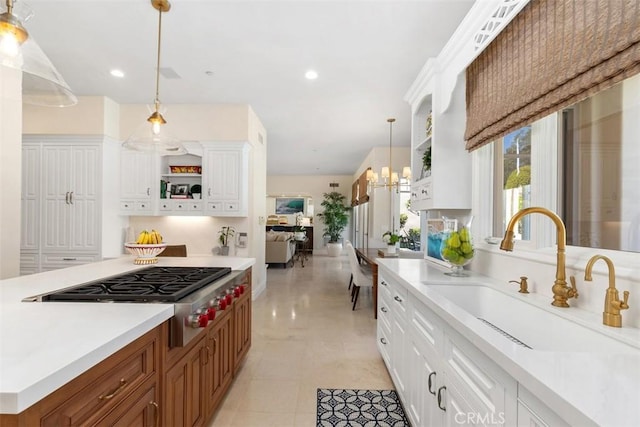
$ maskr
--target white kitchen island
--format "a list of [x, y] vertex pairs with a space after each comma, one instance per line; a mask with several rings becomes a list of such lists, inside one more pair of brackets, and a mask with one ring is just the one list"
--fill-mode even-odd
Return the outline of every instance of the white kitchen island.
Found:
[[[423, 260], [397, 259], [379, 259], [378, 346], [407, 412], [415, 425], [493, 424], [497, 425], [604, 426], [636, 426], [640, 424], [640, 330], [631, 327], [613, 328], [602, 325], [602, 315], [577, 308], [557, 308], [550, 305], [551, 297], [533, 293], [524, 295], [517, 292], [517, 287], [471, 272], [469, 277], [451, 277], [444, 274], [448, 270]], [[530, 348], [508, 338], [510, 334], [528, 344]], [[487, 324], [485, 320], [497, 325], [502, 332]]]
[[[120, 258], [0, 281], [0, 414], [18, 414], [135, 340], [172, 317], [175, 311], [171, 303], [93, 303], [71, 302], [21, 302], [24, 298], [53, 291], [109, 276], [124, 273], [145, 267], [133, 264], [133, 257], [125, 256]], [[255, 263], [254, 258], [195, 256], [184, 258], [160, 257], [157, 266], [229, 267], [233, 270], [245, 270]]]

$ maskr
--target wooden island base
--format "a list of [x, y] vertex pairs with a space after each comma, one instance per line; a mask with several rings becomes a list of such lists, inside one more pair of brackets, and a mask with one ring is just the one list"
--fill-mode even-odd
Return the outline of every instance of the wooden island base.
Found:
[[215, 413], [238, 372], [251, 345], [251, 268], [245, 271], [245, 292], [223, 311], [217, 312], [215, 320], [209, 323], [205, 329], [185, 347], [169, 348], [170, 321], [165, 322], [131, 343], [19, 414], [14, 415], [0, 414], [0, 426], [11, 427], [99, 425], [112, 426], [205, 426]]

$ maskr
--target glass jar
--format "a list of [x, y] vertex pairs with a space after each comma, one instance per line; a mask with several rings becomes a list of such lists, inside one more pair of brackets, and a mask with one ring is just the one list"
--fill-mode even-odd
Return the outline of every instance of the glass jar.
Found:
[[468, 215], [466, 216], [452, 217], [442, 216], [444, 224], [440, 249], [440, 254], [443, 260], [450, 264], [452, 271], [444, 274], [456, 277], [464, 277], [470, 275], [464, 272], [463, 266], [470, 262], [474, 255], [475, 251], [472, 240], [471, 227], [473, 216]]

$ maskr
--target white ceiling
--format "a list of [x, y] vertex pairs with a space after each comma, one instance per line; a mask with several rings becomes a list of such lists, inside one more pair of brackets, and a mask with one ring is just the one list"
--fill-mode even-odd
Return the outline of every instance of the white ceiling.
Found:
[[[474, 0], [398, 0], [378, 1], [356, 0], [225, 1], [213, 0], [173, 0], [171, 12], [163, 14], [161, 68], [172, 68], [180, 79], [160, 78], [160, 99], [164, 105], [176, 103], [246, 103], [251, 105], [268, 131], [268, 174], [353, 174], [373, 146], [389, 146], [387, 117], [394, 117], [393, 146], [408, 146], [410, 142], [410, 108], [403, 97], [427, 59], [437, 55], [472, 5]], [[158, 14], [148, 0], [32, 0], [27, 2], [35, 14], [25, 25], [77, 95], [105, 95], [119, 103], [152, 103], [154, 96]], [[309, 69], [315, 69], [320, 75], [316, 81], [305, 80], [304, 73]], [[116, 79], [108, 73], [113, 67], [125, 71], [125, 79]], [[171, 121], [170, 105], [164, 116]]]

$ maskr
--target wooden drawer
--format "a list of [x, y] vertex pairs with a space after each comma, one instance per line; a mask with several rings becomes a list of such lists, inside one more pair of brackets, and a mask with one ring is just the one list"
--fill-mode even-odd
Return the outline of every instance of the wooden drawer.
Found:
[[156, 382], [158, 377], [160, 346], [160, 326], [140, 338], [57, 390], [19, 415], [26, 425], [54, 426], [95, 424], [99, 420], [109, 414], [122, 402], [129, 402], [133, 393], [139, 390], [140, 386], [147, 381]]
[[160, 411], [158, 386], [154, 378], [151, 378], [135, 391], [125, 400], [122, 401], [102, 418], [97, 423], [92, 420], [87, 423], [91, 425], [115, 427], [120, 426], [159, 426]]

